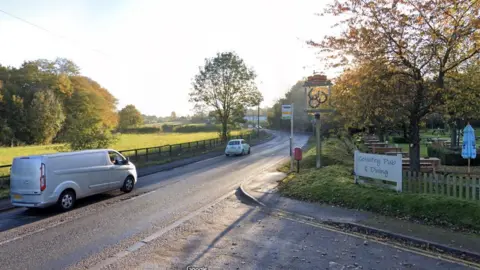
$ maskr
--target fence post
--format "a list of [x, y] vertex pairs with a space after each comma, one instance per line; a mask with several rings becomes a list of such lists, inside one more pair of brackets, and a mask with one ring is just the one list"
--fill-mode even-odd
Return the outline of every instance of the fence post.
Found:
[[196, 150], [200, 149], [199, 148], [199, 141], [196, 141]]
[[138, 161], [138, 153], [136, 148], [135, 151], [135, 161]]
[[172, 155], [172, 145], [169, 145], [169, 157], [173, 156]]
[[148, 163], [148, 158], [149, 148], [145, 148], [146, 152], [146, 160]]
[[158, 151], [160, 157], [161, 155], [161, 147], [162, 146], [158, 147]]

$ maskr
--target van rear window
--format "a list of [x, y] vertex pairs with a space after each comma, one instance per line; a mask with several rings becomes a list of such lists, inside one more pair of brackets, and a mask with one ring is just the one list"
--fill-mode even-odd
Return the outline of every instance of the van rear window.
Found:
[[231, 141], [230, 140], [229, 145], [238, 145], [241, 143], [238, 141]]

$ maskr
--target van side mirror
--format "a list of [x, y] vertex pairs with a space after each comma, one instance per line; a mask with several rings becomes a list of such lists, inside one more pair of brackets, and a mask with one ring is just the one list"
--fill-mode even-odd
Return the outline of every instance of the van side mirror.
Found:
[[126, 157], [125, 164], [129, 164], [130, 161], [129, 157]]

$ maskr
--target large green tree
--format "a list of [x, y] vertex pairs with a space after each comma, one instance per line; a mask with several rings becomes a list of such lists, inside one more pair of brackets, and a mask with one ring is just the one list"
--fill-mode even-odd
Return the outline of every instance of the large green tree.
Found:
[[68, 127], [65, 131], [63, 140], [69, 144], [70, 149], [75, 150], [87, 149], [104, 148], [108, 147], [113, 142], [114, 138], [111, 133], [111, 130], [102, 121], [102, 117], [92, 101], [95, 97], [94, 94], [84, 91], [75, 91], [72, 96], [72, 97], [67, 100], [66, 105], [67, 110], [66, 115], [67, 115], [65, 123]]
[[409, 111], [408, 118], [410, 146], [411, 169], [417, 172], [420, 168], [420, 124], [423, 118], [437, 106], [445, 102], [444, 93], [450, 91], [445, 86], [445, 80], [447, 75], [479, 53], [480, 49], [479, 39], [480, 35], [479, 25], [480, 1], [464, 0], [335, 0], [324, 12], [336, 16], [342, 16], [342, 20], [338, 25], [342, 28], [338, 35], [327, 36], [320, 42], [311, 41], [310, 44], [321, 49], [327, 56], [327, 60], [332, 66], [349, 65], [353, 58], [353, 62], [384, 61], [387, 66], [394, 67], [394, 73], [404, 77], [397, 83], [402, 87], [409, 89]]
[[[116, 100], [114, 96], [92, 79], [80, 75], [78, 67], [70, 60], [59, 58], [53, 61], [43, 59], [32, 61], [26, 61], [18, 68], [0, 66], [0, 145], [14, 146], [18, 145], [57, 142], [74, 142], [77, 137], [73, 134], [84, 134], [84, 138], [96, 140], [102, 142], [97, 145], [103, 145], [111, 130], [118, 125], [118, 115], [116, 111]], [[96, 143], [86, 142], [87, 147], [91, 147]]]
[[133, 127], [137, 127], [143, 124], [143, 118], [139, 110], [133, 105], [128, 105], [119, 111], [119, 123], [118, 125], [119, 129], [125, 129]]
[[259, 105], [263, 98], [256, 86], [255, 81], [256, 75], [253, 69], [249, 68], [239, 56], [233, 52], [218, 53], [214, 58], [205, 59], [205, 65], [201, 67], [192, 84], [193, 88], [190, 94], [190, 101], [214, 111], [217, 118], [222, 125], [221, 138], [227, 139], [228, 126], [232, 118], [245, 108], [249, 106]]
[[43, 91], [38, 91], [34, 94], [33, 99], [27, 111], [28, 119], [28, 125], [32, 138], [32, 142], [35, 144], [50, 144], [61, 128], [65, 119], [62, 105], [56, 97], [52, 90], [47, 90]]

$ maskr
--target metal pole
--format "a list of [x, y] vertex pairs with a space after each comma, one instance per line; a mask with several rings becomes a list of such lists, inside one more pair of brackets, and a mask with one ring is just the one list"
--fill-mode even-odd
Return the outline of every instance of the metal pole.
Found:
[[294, 105], [292, 102], [291, 107], [291, 131], [290, 144], [291, 162], [291, 170], [293, 173], [294, 169], [294, 162], [293, 151], [294, 139], [293, 135], [294, 119]]
[[321, 167], [321, 137], [320, 135], [321, 131], [320, 114], [318, 113], [319, 114], [315, 116], [316, 120], [316, 167], [317, 169]]
[[259, 122], [260, 108], [260, 103], [258, 104], [258, 108], [257, 123], [257, 131], [260, 136], [260, 129]]

